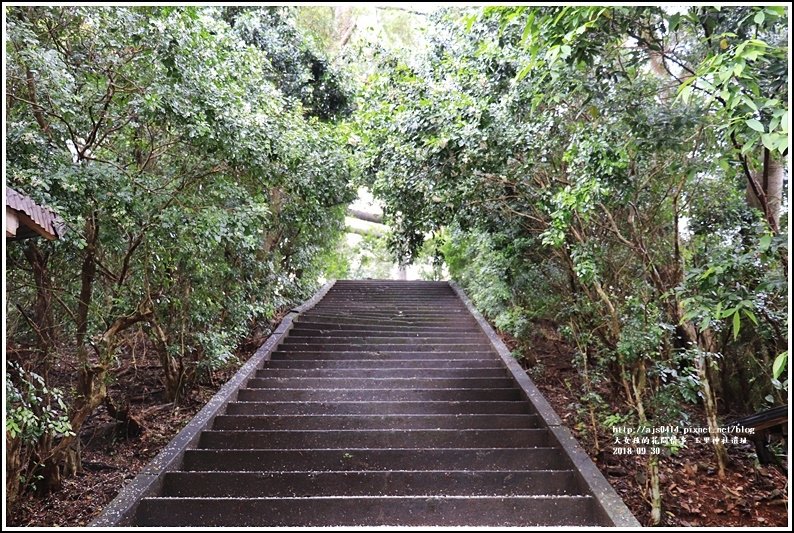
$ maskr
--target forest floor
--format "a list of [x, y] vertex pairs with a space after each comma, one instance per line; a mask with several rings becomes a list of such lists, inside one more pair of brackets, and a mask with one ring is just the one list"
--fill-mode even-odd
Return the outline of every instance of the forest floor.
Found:
[[[263, 339], [257, 338], [246, 344], [238, 353], [238, 364], [213, 374], [212, 380], [201, 384], [177, 406], [164, 400], [159, 379], [159, 363], [144, 352], [135, 358], [123, 358], [118, 373], [120, 377], [109, 390], [114, 396], [124, 390], [131, 399], [130, 412], [145, 428], [143, 434], [134, 438], [124, 438], [114, 433], [115, 424], [103, 407], [87, 422], [81, 437], [83, 444], [83, 471], [75, 477], [65, 480], [61, 489], [43, 498], [31, 495], [23, 497], [7, 519], [7, 526], [87, 526], [116, 495], [125, 483], [136, 476], [204, 405], [256, 349]], [[787, 476], [775, 467], [757, 465], [752, 444], [730, 447], [732, 462], [725, 480], [721, 482], [716, 475], [713, 455], [709, 446], [692, 446], [681, 450], [676, 457], [664, 457], [660, 463], [664, 516], [664, 524], [674, 526], [785, 526], [787, 522]], [[583, 388], [578, 374], [571, 364], [572, 350], [557, 337], [552, 328], [541, 328], [533, 341], [540, 365], [529, 373], [560, 416], [572, 430], [607, 478], [642, 524], [647, 525], [650, 519], [645, 456], [611, 454], [613, 438], [606, 428], [598, 428], [598, 438], [602, 451], [596, 455], [592, 429], [580, 424], [577, 402]]]
[[[663, 510], [663, 525], [673, 526], [724, 527], [785, 527], [788, 522], [788, 491], [786, 470], [774, 466], [758, 464], [753, 443], [727, 445], [731, 461], [723, 481], [716, 474], [716, 460], [711, 445], [693, 444], [679, 450], [675, 456], [663, 456], [659, 463]], [[540, 327], [532, 341], [539, 364], [528, 373], [567, 426], [573, 431], [579, 441], [642, 525], [650, 525], [650, 503], [646, 464], [648, 455], [615, 455], [613, 449], [619, 447], [610, 428], [597, 425], [595, 433], [591, 424], [583, 419], [590, 418], [581, 412], [579, 403], [584, 387], [581, 377], [571, 363], [573, 350], [563, 342], [551, 327]], [[689, 426], [694, 427], [706, 426], [696, 406], [691, 406]], [[623, 411], [607, 390], [598, 390], [611, 405], [613, 414]], [[596, 453], [596, 433], [600, 451]], [[504, 339], [511, 348], [510, 339]]]
[[[130, 415], [145, 428], [141, 435], [131, 438], [118, 434], [119, 425], [108, 413], [103, 405], [86, 422], [81, 433], [83, 471], [74, 477], [65, 479], [60, 489], [43, 497], [30, 494], [23, 495], [6, 518], [8, 526], [72, 527], [89, 525], [115, 497], [125, 483], [135, 477], [198, 412], [265, 340], [262, 336], [254, 336], [236, 352], [236, 362], [216, 372], [200, 383], [177, 405], [166, 400], [160, 379], [161, 368], [154, 351], [139, 340], [132, 339], [129, 345], [136, 347], [122, 355], [115, 373], [116, 379], [107, 389], [115, 401], [123, 404], [129, 401]], [[61, 372], [64, 383], [56, 383], [56, 387], [65, 385], [71, 373], [69, 361], [62, 361], [61, 368], [53, 369], [55, 373]]]

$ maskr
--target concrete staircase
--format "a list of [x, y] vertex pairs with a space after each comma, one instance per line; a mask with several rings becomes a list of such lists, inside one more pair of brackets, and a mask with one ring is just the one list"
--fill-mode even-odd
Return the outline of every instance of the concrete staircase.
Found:
[[338, 281], [313, 308], [302, 312], [265, 363], [256, 370], [182, 452], [176, 465], [157, 473], [157, 480], [135, 497], [130, 523], [143, 526], [423, 526], [638, 525], [575, 442], [558, 432], [556, 415], [541, 412], [531, 399], [538, 391], [526, 390], [528, 378], [516, 375], [515, 362], [505, 363], [503, 346], [494, 344], [481, 319], [447, 282]]

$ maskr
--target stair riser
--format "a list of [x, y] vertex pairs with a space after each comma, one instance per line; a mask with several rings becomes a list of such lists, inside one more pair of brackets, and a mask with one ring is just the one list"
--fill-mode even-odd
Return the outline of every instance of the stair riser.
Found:
[[328, 389], [305, 390], [283, 389], [276, 390], [256, 389], [241, 389], [238, 394], [237, 401], [306, 401], [327, 402], [350, 401], [496, 401], [513, 401], [521, 399], [519, 390], [512, 389], [456, 389], [446, 390], [442, 389], [430, 390], [385, 390], [381, 389], [363, 390]]
[[279, 473], [265, 472], [248, 473], [240, 472], [178, 472], [168, 474], [165, 481], [164, 496], [201, 497], [253, 497], [330, 496], [370, 496], [374, 493], [383, 496], [407, 496], [431, 494], [441, 496], [503, 496], [526, 495], [575, 495], [580, 494], [574, 472], [568, 471], [467, 472], [456, 471], [446, 472], [398, 472], [314, 472]]
[[431, 331], [378, 331], [374, 329], [370, 331], [364, 330], [302, 329], [293, 328], [290, 332], [289, 339], [359, 339], [376, 337], [379, 339], [385, 339], [428, 340], [428, 339], [445, 341], [451, 339], [461, 339], [481, 341], [483, 337], [470, 331], [439, 332]]
[[359, 343], [354, 344], [348, 343], [320, 342], [304, 342], [292, 341], [282, 343], [279, 347], [280, 351], [293, 352], [385, 352], [432, 352], [487, 353], [491, 346], [484, 343], [458, 344], [425, 342], [421, 343], [387, 343], [383, 342]]
[[233, 415], [304, 415], [337, 414], [341, 415], [356, 414], [370, 414], [375, 415], [400, 414], [530, 414], [530, 409], [527, 403], [518, 401], [506, 402], [502, 401], [480, 402], [441, 402], [437, 401], [425, 402], [408, 401], [404, 402], [386, 402], [360, 401], [358, 402], [233, 402], [228, 405], [226, 414]]
[[433, 301], [420, 302], [414, 301], [403, 301], [373, 300], [363, 304], [347, 301], [339, 301], [324, 303], [313, 308], [309, 314], [348, 312], [371, 312], [383, 314], [390, 311], [397, 313], [409, 314], [414, 312], [419, 313], [443, 315], [465, 313], [465, 307], [450, 301], [445, 302]]
[[364, 449], [332, 450], [318, 449], [294, 450], [189, 450], [185, 452], [183, 470], [192, 471], [234, 470], [245, 471], [349, 471], [375, 470], [379, 471], [444, 470], [496, 471], [513, 470], [559, 470], [571, 468], [560, 449], [550, 448], [488, 450], [484, 449], [406, 449], [376, 450]]
[[265, 369], [380, 369], [384, 370], [399, 369], [433, 369], [456, 368], [489, 369], [504, 369], [503, 365], [498, 359], [490, 357], [475, 360], [471, 358], [452, 360], [440, 358], [432, 359], [402, 359], [383, 360], [361, 359], [331, 360], [314, 360], [308, 359], [296, 360], [292, 359], [270, 360], [265, 363]]
[[378, 326], [389, 327], [399, 326], [403, 327], [434, 328], [467, 329], [472, 329], [477, 327], [477, 323], [473, 319], [467, 318], [457, 318], [415, 319], [375, 318], [353, 317], [341, 315], [337, 316], [308, 316], [304, 317], [305, 322], [316, 324], [325, 325], [366, 326]]
[[302, 314], [307, 317], [311, 317], [321, 315], [333, 316], [339, 313], [348, 313], [352, 314], [363, 313], [370, 313], [378, 315], [387, 315], [391, 318], [404, 318], [396, 315], [401, 312], [404, 314], [416, 313], [439, 318], [459, 318], [463, 317], [470, 318], [471, 316], [465, 307], [460, 305], [446, 305], [434, 306], [430, 305], [422, 306], [413, 305], [387, 304], [382, 303], [378, 305], [366, 306], [357, 305], [335, 304], [318, 306]]
[[466, 312], [466, 308], [458, 302], [454, 302], [454, 298], [418, 299], [407, 299], [369, 298], [365, 301], [358, 301], [354, 298], [335, 298], [324, 300], [309, 312], [318, 312], [322, 310], [362, 310], [383, 311], [387, 310], [408, 311]]
[[294, 430], [377, 429], [482, 429], [535, 428], [540, 427], [540, 417], [528, 415], [310, 415], [289, 417], [271, 416], [221, 415], [215, 418], [213, 425], [214, 430]]
[[380, 332], [385, 333], [410, 334], [419, 333], [441, 333], [445, 334], [468, 333], [474, 331], [471, 326], [424, 326], [384, 325], [364, 325], [353, 323], [324, 323], [299, 319], [295, 323], [294, 327], [290, 334], [294, 331], [300, 332], [305, 331], [359, 331], [366, 334], [376, 333]]
[[497, 430], [385, 430], [371, 431], [365, 430], [335, 431], [205, 431], [201, 437], [199, 447], [205, 449], [299, 449], [312, 448], [339, 449], [362, 448], [376, 449], [403, 448], [510, 448], [548, 446], [553, 444], [546, 429], [499, 429]]
[[493, 499], [479, 498], [403, 498], [309, 499], [268, 499], [213, 500], [147, 499], [143, 501], [139, 513], [139, 525], [174, 526], [188, 525], [215, 526], [438, 526], [500, 526], [589, 525], [594, 523], [594, 505], [591, 497], [517, 497]]
[[450, 344], [473, 343], [488, 346], [482, 342], [482, 336], [474, 335], [433, 335], [409, 336], [403, 335], [381, 336], [357, 336], [346, 333], [335, 335], [291, 335], [283, 344], [347, 344], [358, 345], [381, 344], [408, 344], [421, 345], [426, 343], [433, 344]]
[[331, 313], [330, 309], [327, 313], [323, 312], [307, 313], [305, 317], [308, 320], [318, 320], [322, 319], [331, 320], [348, 319], [365, 321], [370, 320], [376, 321], [381, 320], [396, 324], [405, 323], [430, 324], [434, 323], [445, 324], [452, 322], [458, 322], [462, 324], [475, 324], [469, 313], [457, 312], [434, 313], [412, 312], [399, 315], [394, 312], [384, 312], [380, 313], [376, 312], [335, 310]]
[[306, 377], [290, 377], [286, 378], [269, 377], [250, 379], [246, 386], [252, 388], [274, 389], [278, 388], [299, 389], [334, 388], [351, 389], [355, 388], [376, 389], [382, 388], [401, 389], [427, 389], [438, 388], [442, 389], [457, 388], [509, 388], [514, 385], [513, 380], [506, 378], [388, 378], [322, 377], [318, 378]]
[[507, 374], [506, 370], [495, 368], [491, 369], [475, 368], [460, 368], [438, 369], [419, 368], [415, 369], [409, 368], [377, 369], [290, 369], [266, 368], [257, 371], [256, 377], [261, 378], [369, 378], [396, 379], [423, 378], [444, 378], [448, 379], [465, 378], [495, 379], [506, 378]]
[[382, 360], [395, 359], [399, 360], [412, 359], [446, 359], [450, 360], [483, 359], [492, 357], [497, 360], [494, 354], [481, 351], [458, 351], [452, 352], [444, 350], [426, 350], [415, 352], [404, 350], [386, 350], [370, 351], [356, 350], [348, 351], [331, 349], [319, 351], [315, 348], [311, 350], [297, 350], [293, 347], [286, 347], [273, 353], [272, 360], [287, 359], [295, 360], [336, 359], [346, 360], [359, 359]]

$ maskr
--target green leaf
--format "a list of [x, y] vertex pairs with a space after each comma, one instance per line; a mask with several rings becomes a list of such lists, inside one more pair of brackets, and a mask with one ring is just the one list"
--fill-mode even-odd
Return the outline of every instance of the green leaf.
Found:
[[521, 42], [520, 41], [521, 46], [526, 46], [527, 41], [529, 40], [533, 33], [534, 27], [534, 20], [537, 13], [533, 10], [529, 15], [523, 32]]
[[755, 16], [754, 19], [754, 23], [758, 25], [764, 24], [763, 23], [765, 19], [765, 14], [763, 11], [759, 11]]
[[785, 369], [787, 365], [787, 360], [788, 352], [786, 351], [778, 355], [774, 361], [772, 370], [774, 379], [778, 379]]
[[532, 69], [532, 65], [531, 63], [527, 63], [516, 75], [515, 77], [515, 81], [520, 81], [524, 79], [529, 73]]
[[466, 32], [471, 32], [473, 26], [477, 20], [477, 18], [478, 18], [476, 14], [471, 14], [473, 15], [468, 15], [463, 18], [464, 23], [466, 30]]
[[699, 313], [698, 310], [693, 310], [686, 312], [682, 317], [680, 323], [683, 324], [683, 323], [691, 320], [696, 317]]
[[771, 151], [775, 151], [778, 146], [778, 135], [776, 134], [763, 133], [761, 136], [761, 140], [764, 146]]
[[[740, 151], [742, 155], [746, 155], [748, 153], [752, 151], [756, 148], [755, 142], [746, 142], [742, 147]], [[753, 140], [757, 140], [757, 136], [755, 136]]]
[[759, 245], [760, 249], [764, 252], [768, 250], [771, 244], [772, 240], [772, 235], [768, 234], [767, 234], [762, 237], [761, 237], [759, 241]]
[[745, 121], [747, 125], [747, 126], [756, 131], [763, 133], [765, 132], [765, 129], [762, 123], [755, 119], [749, 119]]
[[737, 307], [733, 307], [733, 308], [723, 310], [720, 315], [717, 316], [720, 318], [727, 318], [737, 313]]
[[753, 312], [747, 309], [744, 309], [743, 312], [747, 318], [748, 318], [756, 325], [758, 325], [758, 321], [756, 317]]
[[741, 323], [740, 315], [737, 311], [733, 315], [733, 324], [732, 322], [733, 330], [733, 334], [734, 340], [736, 340], [740, 331]]

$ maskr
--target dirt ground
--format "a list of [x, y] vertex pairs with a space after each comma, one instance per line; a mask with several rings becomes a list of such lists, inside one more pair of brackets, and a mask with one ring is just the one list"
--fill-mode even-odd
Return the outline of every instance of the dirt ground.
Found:
[[[673, 526], [722, 527], [785, 527], [788, 522], [788, 481], [785, 461], [781, 467], [758, 464], [753, 443], [727, 446], [731, 462], [723, 481], [717, 475], [716, 461], [710, 445], [692, 445], [682, 449], [674, 456], [662, 456], [659, 463], [663, 508], [662, 525]], [[589, 421], [579, 419], [578, 403], [583, 387], [581, 380], [571, 363], [572, 351], [550, 327], [541, 329], [533, 340], [539, 364], [536, 370], [529, 369], [530, 376], [606, 477], [642, 525], [650, 525], [649, 483], [646, 474], [647, 455], [615, 455], [614, 435], [605, 428], [598, 428], [597, 434], [600, 450], [596, 453], [595, 436]], [[696, 406], [691, 406], [691, 427], [705, 427]], [[514, 343], [505, 338], [509, 346]]]
[[[81, 435], [84, 441], [83, 456], [83, 472], [74, 477], [65, 480], [61, 489], [43, 498], [30, 495], [22, 499], [7, 523], [12, 526], [87, 526], [116, 495], [127, 480], [134, 478], [137, 474], [203, 406], [215, 392], [213, 387], [204, 386], [188, 401], [176, 408], [171, 404], [160, 404], [155, 401], [144, 402], [132, 409], [132, 414], [145, 425], [145, 432], [139, 437], [132, 439], [119, 439], [107, 436], [93, 437], [90, 429]], [[92, 419], [92, 428], [110, 427], [111, 422], [103, 407]]]
[[[110, 391], [134, 390], [131, 414], [144, 424], [145, 431], [141, 436], [129, 439], [114, 434], [112, 420], [102, 407], [88, 422], [81, 436], [84, 448], [82, 473], [66, 481], [60, 490], [43, 498], [32, 496], [24, 497], [6, 522], [12, 526], [84, 526], [89, 524], [116, 495], [125, 482], [133, 478], [203, 406], [240, 365], [233, 366], [215, 374], [178, 406], [164, 402], [158, 380], [158, 362], [139, 356], [134, 361], [134, 368], [121, 368], [118, 373], [121, 377]], [[714, 458], [708, 446], [686, 447], [677, 456], [661, 458], [660, 467], [663, 496], [663, 524], [670, 526], [756, 526], [787, 526], [788, 498], [787, 476], [775, 467], [757, 465], [752, 444], [730, 447], [732, 463], [725, 481], [717, 478]], [[557, 338], [549, 327], [533, 341], [542, 371], [530, 370], [530, 374], [558, 413], [575, 434], [601, 470], [642, 524], [650, 524], [646, 456], [622, 456], [611, 454], [612, 436], [603, 428], [597, 437], [603, 451], [595, 454], [593, 431], [578, 431], [577, 401], [582, 389], [578, 376], [571, 364], [571, 350]], [[243, 348], [237, 356], [243, 361], [252, 354], [261, 338]]]
[[[136, 347], [122, 355], [114, 375], [116, 379], [108, 389], [115, 402], [125, 398], [130, 404], [130, 415], [142, 425], [145, 431], [132, 439], [119, 434], [117, 422], [109, 416], [103, 405], [86, 422], [80, 434], [82, 446], [82, 472], [75, 477], [65, 479], [60, 489], [43, 497], [30, 494], [24, 495], [6, 519], [9, 526], [71, 527], [88, 525], [117, 494], [125, 483], [135, 477], [188, 422], [252, 354], [264, 339], [259, 335], [245, 344], [237, 353], [237, 362], [208, 376], [177, 405], [166, 401], [163, 387], [159, 378], [161, 371], [153, 350], [146, 350], [142, 343], [133, 339], [129, 345]], [[55, 383], [64, 388], [66, 376], [71, 374], [70, 362], [60, 360], [60, 366], [53, 369], [56, 382], [62, 376], [64, 383]]]

